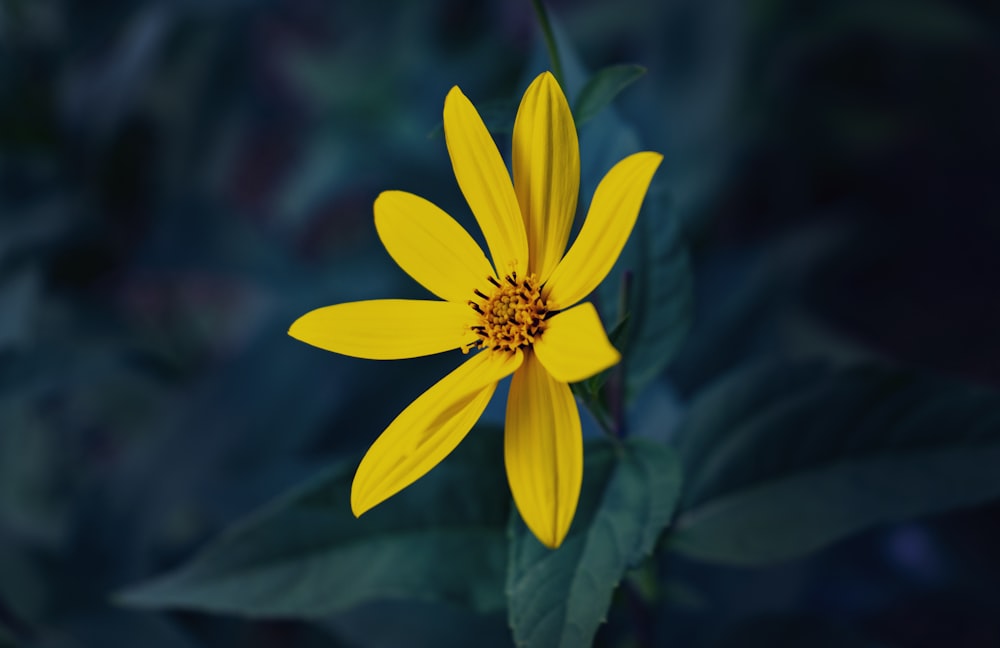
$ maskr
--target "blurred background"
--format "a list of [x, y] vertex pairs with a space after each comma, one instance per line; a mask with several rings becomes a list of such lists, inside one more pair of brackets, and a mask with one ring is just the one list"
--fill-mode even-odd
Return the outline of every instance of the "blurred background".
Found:
[[[372, 222], [372, 201], [382, 189], [413, 190], [469, 223], [439, 132], [444, 96], [456, 83], [480, 108], [509, 118], [527, 82], [546, 65], [531, 2], [250, 0], [136, 1], [3, 0], [0, 4], [0, 645], [202, 647], [445, 645], [473, 632], [486, 644], [509, 642], [503, 617], [473, 618], [463, 610], [396, 604], [353, 611], [321, 623], [261, 622], [188, 613], [151, 613], [114, 606], [112, 592], [175, 566], [226, 526], [334, 460], [356, 458], [403, 406], [455, 363], [451, 356], [382, 364], [326, 354], [285, 336], [290, 321], [316, 307], [361, 298], [423, 295], [380, 248]], [[819, 355], [837, 361], [876, 358], [1000, 387], [1000, 118], [1000, 4], [983, 0], [620, 0], [548, 3], [557, 27], [588, 70], [616, 63], [641, 63], [649, 72], [615, 102], [620, 117], [635, 128], [641, 147], [666, 155], [654, 188], [667, 195], [693, 255], [697, 310], [692, 331], [672, 367], [638, 401], [637, 417], [667, 421], [696, 393], [735, 367], [760, 359]], [[830, 637], [861, 637], [897, 646], [999, 646], [1000, 507], [993, 505], [869, 532], [789, 565], [754, 571], [678, 561], [667, 567], [686, 584], [640, 619], [618, 605], [598, 640], [602, 645], [740, 645], [744, 633], [830, 624]]]

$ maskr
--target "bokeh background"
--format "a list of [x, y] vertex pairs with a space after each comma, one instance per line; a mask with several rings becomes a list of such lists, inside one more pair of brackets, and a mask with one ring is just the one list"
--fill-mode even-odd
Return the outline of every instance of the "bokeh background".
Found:
[[[377, 244], [370, 205], [380, 190], [405, 189], [427, 197], [468, 223], [439, 130], [444, 95], [456, 83], [487, 113], [509, 116], [528, 81], [547, 64], [531, 2], [250, 0], [140, 1], [4, 0], [0, 5], [0, 645], [199, 647], [456, 645], [468, 635], [489, 646], [510, 641], [503, 619], [425, 603], [368, 606], [318, 623], [255, 621], [179, 612], [155, 614], [114, 605], [113, 592], [179, 564], [226, 526], [334, 460], [355, 460], [399, 410], [455, 361], [451, 356], [380, 364], [326, 354], [285, 336], [289, 322], [314, 307], [361, 298], [422, 295]], [[983, 0], [670, 0], [551, 1], [557, 30], [590, 71], [615, 63], [639, 63], [649, 71], [615, 103], [620, 117], [635, 128], [642, 146], [666, 155], [655, 188], [666, 194], [691, 250], [697, 309], [692, 330], [673, 366], [638, 401], [636, 416], [669, 424], [691, 396], [739, 365], [761, 359], [820, 356], [838, 361], [875, 358], [1000, 387], [1000, 4]], [[637, 609], [620, 600], [597, 641], [605, 645], [740, 646], [747, 635], [795, 644], [796, 627], [899, 646], [1000, 646], [1000, 507], [993, 505], [874, 530], [802, 560], [767, 569], [722, 568], [676, 559], [665, 567], [675, 576], [661, 609]]]

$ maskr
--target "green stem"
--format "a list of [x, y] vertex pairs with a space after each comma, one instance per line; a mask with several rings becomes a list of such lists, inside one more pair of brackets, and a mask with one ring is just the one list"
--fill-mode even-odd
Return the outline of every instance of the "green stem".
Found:
[[563, 78], [561, 61], [550, 21], [546, 10], [541, 0], [532, 0], [532, 4], [541, 28], [548, 52], [552, 68], [552, 72], [561, 87], [563, 84]]
[[[611, 410], [612, 417], [618, 438], [624, 438], [626, 434], [625, 407], [627, 379], [626, 359], [623, 355], [619, 364], [615, 367], [613, 379], [609, 381]], [[633, 279], [633, 274], [631, 270], [626, 270], [622, 276], [622, 284], [619, 307], [620, 318], [624, 318], [629, 311]]]

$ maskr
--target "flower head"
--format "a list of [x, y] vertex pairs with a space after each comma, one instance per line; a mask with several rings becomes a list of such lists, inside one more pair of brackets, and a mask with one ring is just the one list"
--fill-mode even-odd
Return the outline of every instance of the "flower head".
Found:
[[513, 374], [506, 408], [505, 465], [514, 501], [525, 523], [544, 545], [558, 548], [568, 531], [576, 509], [583, 474], [583, 448], [579, 413], [568, 383], [579, 382], [616, 364], [621, 356], [610, 343], [593, 304], [579, 304], [611, 270], [632, 229], [645, 193], [662, 156], [651, 152], [635, 153], [616, 164], [600, 182], [576, 241], [566, 252], [579, 190], [580, 166], [576, 129], [567, 101], [555, 78], [547, 72], [537, 77], [525, 92], [516, 116], [513, 138], [513, 181], [477, 110], [456, 86], [447, 94], [444, 110], [445, 138], [456, 178], [487, 243], [492, 263], [464, 229], [438, 207], [413, 193], [386, 191], [374, 201], [375, 224], [380, 240], [399, 266], [441, 300], [373, 300], [334, 305], [308, 312], [292, 324], [288, 334], [306, 343], [341, 354], [368, 359], [401, 359], [460, 349], [471, 356], [407, 407], [374, 442], [359, 465], [352, 487], [351, 508], [359, 516], [420, 478], [447, 456], [474, 426], [502, 379]]

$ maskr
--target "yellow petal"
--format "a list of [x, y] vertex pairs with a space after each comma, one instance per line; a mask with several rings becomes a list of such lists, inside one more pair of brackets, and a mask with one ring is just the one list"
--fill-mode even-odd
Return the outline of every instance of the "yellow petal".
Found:
[[400, 267], [427, 289], [443, 299], [464, 304], [472, 297], [474, 289], [488, 286], [487, 277], [493, 276], [493, 269], [480, 248], [466, 231], [451, 217], [431, 202], [411, 193], [399, 191], [386, 191], [379, 195], [374, 204], [375, 223], [378, 234], [385, 248]]
[[558, 381], [567, 383], [580, 382], [620, 362], [620, 354], [611, 344], [594, 306], [588, 302], [562, 312], [548, 320], [546, 330], [533, 346], [534, 351], [544, 368]]
[[400, 491], [424, 475], [442, 460], [459, 444], [481, 415], [500, 380], [515, 371], [522, 362], [523, 355], [519, 351], [515, 354], [482, 352], [469, 359], [421, 395], [402, 412], [374, 442], [359, 465], [352, 486], [351, 501], [352, 511], [358, 516]]
[[552, 73], [546, 72], [536, 78], [525, 92], [516, 116], [513, 134], [513, 168], [514, 184], [521, 212], [526, 225], [529, 253], [529, 270], [537, 275], [540, 282], [544, 282], [555, 268], [564, 253], [574, 218], [579, 190], [580, 162], [576, 127], [567, 101]]
[[516, 506], [529, 529], [546, 547], [555, 548], [560, 545], [569, 529], [577, 506], [583, 473], [583, 450], [581, 426], [577, 407], [568, 385], [551, 377], [533, 354], [527, 353], [523, 364], [513, 377], [507, 406], [505, 438], [505, 460], [508, 479]]
[[617, 163], [604, 177], [596, 190], [585, 221], [577, 238], [549, 279], [544, 297], [556, 308], [565, 309], [587, 296], [604, 278], [614, 265], [631, 232], [651, 179], [662, 159], [662, 155], [650, 152], [640, 152], [632, 155]]
[[395, 359], [419, 357], [458, 348], [477, 339], [470, 327], [475, 321], [475, 313], [467, 304], [436, 301], [387, 299], [353, 302], [319, 308], [303, 315], [290, 326], [289, 335], [308, 344], [343, 355], [369, 359]]
[[528, 267], [528, 248], [524, 225], [509, 174], [496, 145], [475, 108], [456, 85], [447, 95], [443, 115], [444, 128], [447, 146], [457, 181], [484, 235], [498, 273], [501, 277], [514, 270], [523, 275]]

